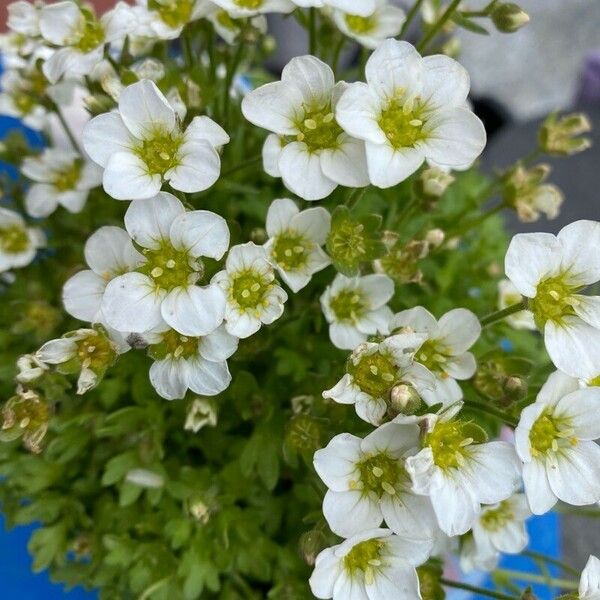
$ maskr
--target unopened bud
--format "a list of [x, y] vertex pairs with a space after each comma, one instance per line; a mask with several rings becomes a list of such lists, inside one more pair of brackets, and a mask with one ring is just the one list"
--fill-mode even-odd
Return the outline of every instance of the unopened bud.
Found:
[[192, 403], [188, 410], [185, 422], [184, 429], [196, 433], [206, 426], [214, 427], [217, 423], [217, 413], [215, 405], [211, 400], [203, 398], [196, 398]]
[[437, 167], [430, 167], [423, 171], [417, 181], [417, 191], [429, 198], [440, 198], [451, 184], [455, 181], [455, 178], [449, 173]]
[[504, 33], [511, 33], [516, 31], [527, 24], [530, 20], [529, 15], [520, 7], [516, 4], [512, 3], [497, 3], [494, 7], [490, 15], [492, 21], [497, 30]]
[[316, 527], [316, 528], [302, 534], [299, 540], [299, 551], [301, 556], [308, 565], [310, 566], [314, 565], [316, 557], [327, 545], [327, 540], [324, 533], [320, 527]]
[[286, 433], [286, 442], [293, 448], [301, 452], [307, 451], [312, 452], [316, 451], [321, 445], [322, 432], [318, 419], [308, 414], [300, 413], [293, 416], [289, 421]]
[[261, 227], [256, 227], [251, 231], [250, 236], [250, 240], [259, 245], [264, 244], [267, 240], [267, 234], [265, 229]]
[[425, 237], [425, 241], [433, 248], [437, 248], [444, 242], [445, 238], [445, 232], [441, 229], [435, 228], [428, 231]]
[[442, 574], [440, 569], [433, 565], [423, 565], [417, 568], [417, 573], [419, 581], [420, 597], [424, 600], [444, 600], [445, 596], [445, 593], [440, 581]]
[[91, 95], [84, 98], [84, 103], [88, 111], [94, 116], [111, 111], [115, 106], [115, 100], [109, 96], [104, 94], [94, 94], [96, 95]]
[[422, 402], [421, 398], [415, 389], [411, 386], [407, 384], [398, 384], [391, 389], [390, 396], [390, 409], [396, 413], [408, 415], [414, 414], [419, 408]]
[[528, 387], [526, 379], [520, 376], [514, 376], [514, 375], [506, 378], [503, 386], [506, 397], [512, 401], [517, 401], [523, 399], [527, 394]]
[[210, 509], [202, 500], [198, 499], [193, 499], [189, 504], [189, 512], [194, 519], [199, 522], [203, 524], [209, 523], [210, 515]]
[[587, 116], [583, 113], [572, 113], [559, 118], [555, 113], [548, 116], [541, 126], [539, 133], [539, 139], [540, 149], [544, 152], [551, 155], [572, 155], [583, 151], [591, 146], [591, 140], [581, 135], [591, 131], [591, 125]]

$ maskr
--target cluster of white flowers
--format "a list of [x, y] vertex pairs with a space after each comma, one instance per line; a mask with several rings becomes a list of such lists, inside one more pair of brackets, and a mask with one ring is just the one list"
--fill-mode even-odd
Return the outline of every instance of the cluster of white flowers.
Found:
[[[205, 115], [175, 88], [161, 91], [164, 66], [155, 58], [132, 64], [130, 86], [115, 75], [113, 53], [126, 50], [136, 57], [150, 43], [178, 38], [188, 23], [207, 18], [227, 43], [234, 43], [247, 25], [266, 31], [266, 13], [289, 13], [300, 7], [316, 8], [346, 36], [374, 51], [365, 63], [365, 82], [336, 82], [333, 69], [315, 56], [293, 57], [277, 80], [247, 92], [240, 105], [245, 120], [269, 132], [262, 148], [263, 169], [301, 199], [312, 202], [328, 198], [338, 186], [390, 188], [406, 180], [426, 163], [433, 172], [433, 190], [453, 182], [451, 171], [470, 168], [487, 142], [483, 124], [468, 107], [469, 75], [456, 61], [444, 55], [423, 56], [409, 43], [396, 40], [406, 14], [386, 0], [137, 0], [134, 6], [121, 2], [99, 18], [88, 6], [69, 0], [41, 6], [20, 0], [9, 6], [9, 33], [1, 42], [10, 67], [1, 80], [0, 109], [41, 130], [70, 99], [76, 86], [93, 79], [117, 108], [97, 115], [84, 126], [81, 147], [47, 149], [22, 161], [21, 172], [30, 182], [23, 202], [29, 218], [48, 218], [60, 205], [72, 214], [82, 211], [92, 190], [101, 186], [109, 197], [129, 202], [122, 225], [101, 226], [87, 240], [84, 251], [88, 268], [68, 278], [62, 290], [66, 312], [89, 325], [51, 341], [19, 361], [20, 384], [44, 375], [51, 366], [64, 374], [78, 374], [77, 394], [93, 389], [118, 357], [132, 348], [145, 348], [152, 359], [148, 377], [159, 395], [168, 400], [185, 398], [188, 391], [210, 397], [225, 391], [232, 379], [227, 362], [242, 341], [282, 317], [289, 294], [303, 291], [314, 275], [335, 262], [326, 251], [333, 218], [324, 207], [301, 208], [294, 199], [273, 199], [266, 216], [266, 237], [261, 245], [251, 241], [231, 245], [229, 224], [221, 215], [195, 207], [196, 195], [217, 184], [230, 135], [213, 119]], [[515, 235], [506, 254], [506, 279], [500, 283], [499, 306], [514, 327], [542, 330], [548, 354], [558, 370], [549, 377], [535, 400], [523, 409], [512, 441], [488, 440], [486, 432], [465, 415], [461, 383], [474, 377], [478, 366], [472, 350], [483, 328], [475, 313], [458, 307], [437, 318], [420, 305], [394, 313], [395, 280], [376, 266], [349, 276], [339, 271], [321, 293], [320, 304], [335, 348], [351, 351], [344, 376], [322, 396], [340, 404], [353, 404], [358, 417], [374, 428], [364, 438], [342, 432], [314, 454], [314, 469], [327, 487], [322, 512], [332, 531], [345, 540], [319, 553], [310, 584], [315, 597], [338, 600], [420, 599], [417, 568], [435, 553], [440, 539], [460, 537], [463, 568], [494, 568], [501, 553], [518, 553], [527, 545], [526, 518], [549, 511], [557, 501], [578, 506], [600, 502], [600, 380], [600, 297], [580, 293], [600, 281], [600, 222], [577, 221], [554, 235], [540, 233]], [[15, 211], [0, 207], [0, 272], [29, 265], [45, 242], [43, 234]], [[530, 219], [542, 212], [554, 215], [563, 199], [548, 185], [517, 208]], [[185, 427], [193, 432], [217, 422], [211, 401], [196, 398]], [[600, 591], [600, 562], [592, 556], [582, 577], [579, 598], [596, 599]], [[147, 487], [161, 487], [164, 482], [136, 469], [126, 477]]]

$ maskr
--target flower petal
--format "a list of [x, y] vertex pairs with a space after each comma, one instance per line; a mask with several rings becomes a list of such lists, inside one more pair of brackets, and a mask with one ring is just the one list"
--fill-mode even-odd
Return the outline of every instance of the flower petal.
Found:
[[225, 315], [225, 296], [221, 288], [214, 283], [205, 287], [199, 287], [194, 285], [185, 287], [178, 287], [168, 293], [162, 303], [161, 310], [164, 321], [181, 334], [198, 337], [210, 334], [222, 323]]
[[600, 246], [600, 222], [588, 220], [580, 220], [567, 225], [559, 232], [557, 237], [562, 249], [562, 265], [565, 270], [569, 269], [569, 276], [575, 280], [579, 285], [588, 285], [600, 281], [600, 257], [597, 250]]
[[139, 265], [145, 263], [145, 258], [134, 248], [129, 235], [124, 229], [114, 226], [103, 226], [93, 233], [86, 242], [84, 250], [85, 259], [90, 268], [105, 279], [109, 279], [120, 273], [133, 270]]
[[388, 140], [378, 123], [382, 108], [383, 101], [365, 83], [357, 82], [349, 85], [342, 94], [336, 105], [336, 119], [339, 125], [349, 134], [355, 138], [370, 142], [374, 144], [386, 144]]
[[207, 116], [195, 116], [185, 130], [185, 140], [204, 140], [210, 143], [214, 147], [220, 147], [226, 144], [230, 141], [230, 137], [223, 128]]
[[409, 147], [396, 149], [387, 143], [383, 144], [374, 144], [367, 141], [366, 146], [367, 161], [369, 176], [372, 184], [382, 189], [392, 187], [405, 180], [417, 170], [422, 164], [425, 158], [422, 149]]
[[304, 210], [291, 218], [291, 228], [305, 236], [318, 245], [324, 245], [331, 226], [331, 217], [329, 213], [325, 208], [319, 207], [315, 207]]
[[360, 461], [361, 452], [360, 448], [361, 438], [348, 433], [344, 433], [335, 436], [326, 447], [316, 451], [313, 460], [313, 464], [317, 473], [330, 490], [341, 492], [349, 490], [349, 481], [355, 477], [356, 465]]
[[155, 389], [160, 396], [168, 400], [180, 399], [184, 398], [187, 390], [186, 372], [187, 366], [185, 360], [178, 360], [164, 359], [166, 360], [157, 361], [152, 364], [149, 371], [149, 379]]
[[354, 188], [367, 186], [370, 182], [368, 172], [365, 145], [363, 141], [345, 135], [338, 139], [338, 146], [333, 149], [326, 149], [321, 154], [320, 160], [323, 173], [330, 179], [341, 185]]
[[335, 77], [333, 71], [327, 64], [315, 57], [310, 55], [293, 57], [284, 68], [281, 77], [281, 82], [291, 87], [296, 87], [302, 95], [302, 102], [308, 106], [324, 106], [330, 102], [332, 90], [335, 84]]
[[92, 323], [96, 322], [98, 318], [102, 299], [107, 281], [91, 270], [84, 270], [72, 276], [63, 286], [62, 297], [63, 303], [67, 312], [74, 317], [80, 320]]
[[171, 226], [174, 220], [185, 211], [183, 204], [172, 194], [165, 192], [161, 192], [152, 198], [131, 202], [124, 218], [125, 226], [132, 239], [138, 244], [146, 248], [158, 249], [162, 241], [169, 240]]
[[266, 230], [269, 237], [273, 237], [289, 228], [292, 218], [299, 213], [299, 209], [294, 201], [286, 198], [284, 199], [274, 199], [269, 207], [266, 219]]
[[429, 106], [437, 107], [460, 106], [466, 102], [470, 87], [470, 79], [467, 70], [455, 60], [442, 54], [423, 57], [423, 66], [421, 99]]
[[226, 361], [212, 362], [196, 356], [195, 358], [188, 360], [188, 371], [187, 375], [189, 388], [196, 393], [205, 396], [213, 396], [218, 394], [225, 390], [229, 385], [231, 381], [231, 376]]
[[366, 529], [379, 527], [383, 519], [379, 503], [372, 500], [370, 496], [364, 495], [361, 490], [353, 490], [337, 492], [328, 490], [324, 498], [322, 508], [324, 516], [331, 530], [342, 537], [350, 537]]
[[192, 257], [209, 257], [219, 261], [229, 247], [230, 235], [228, 227], [224, 218], [212, 212], [203, 210], [197, 210], [182, 213], [175, 218], [170, 228], [170, 239], [174, 247], [179, 250], [187, 250]]
[[176, 123], [175, 112], [165, 97], [152, 80], [142, 80], [125, 88], [121, 93], [119, 99], [119, 112], [125, 125], [132, 135], [139, 139], [146, 139], [155, 135], [157, 131], [164, 133], [170, 133], [175, 129]]
[[108, 324], [118, 331], [125, 332], [143, 333], [151, 330], [163, 324], [161, 313], [161, 305], [166, 294], [164, 290], [157, 289], [151, 279], [145, 275], [135, 272], [130, 272], [115, 278], [108, 283], [102, 300], [101, 309]]
[[127, 200], [148, 199], [159, 193], [162, 183], [160, 174], [150, 174], [146, 165], [139, 157], [131, 152], [118, 152], [110, 156], [103, 175], [103, 186], [105, 191], [114, 198], [120, 200]]
[[219, 362], [225, 360], [234, 354], [238, 347], [239, 340], [228, 333], [222, 324], [214, 331], [201, 339], [199, 345], [199, 354], [205, 359], [209, 361]]
[[112, 154], [129, 150], [133, 144], [133, 140], [131, 135], [125, 126], [119, 114], [115, 112], [101, 114], [95, 117], [86, 124], [82, 135], [82, 139], [85, 150], [92, 160], [105, 168]]
[[436, 338], [447, 346], [452, 352], [454, 356], [463, 354], [476, 342], [480, 335], [481, 331], [481, 326], [479, 320], [474, 313], [466, 309], [458, 308], [450, 311], [443, 315], [438, 322], [439, 332]]
[[552, 490], [549, 483], [547, 472], [544, 462], [540, 460], [534, 460], [523, 465], [523, 478], [525, 491], [530, 508], [533, 514], [541, 515], [549, 511], [556, 503], [558, 499]]
[[219, 178], [221, 165], [219, 155], [206, 139], [196, 141], [187, 141], [179, 148], [179, 164], [165, 173], [165, 177], [173, 188], [188, 193], [193, 193], [205, 190], [212, 186]]

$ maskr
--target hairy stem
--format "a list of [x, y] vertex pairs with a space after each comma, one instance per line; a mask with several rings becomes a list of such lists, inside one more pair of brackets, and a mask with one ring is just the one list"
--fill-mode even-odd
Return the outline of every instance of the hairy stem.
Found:
[[448, 7], [436, 23], [431, 27], [417, 46], [417, 50], [422, 54], [429, 44], [437, 35], [452, 16], [457, 9], [462, 0], [452, 0]]
[[511, 315], [526, 309], [527, 308], [527, 304], [525, 300], [523, 300], [504, 309], [496, 311], [480, 319], [480, 322], [483, 327], [490, 325], [507, 317]]
[[439, 581], [445, 586], [468, 591], [499, 600], [517, 600], [516, 596], [511, 596], [503, 593], [461, 582], [457, 582], [443, 578]]
[[517, 426], [517, 421], [498, 408], [486, 402], [473, 400], [464, 399], [463, 402], [465, 407], [467, 407], [473, 410], [481, 412], [494, 417], [506, 424], [514, 428]]
[[424, 0], [416, 0], [406, 15], [406, 19], [398, 36], [401, 40], [404, 34], [405, 34], [414, 18], [418, 12]]

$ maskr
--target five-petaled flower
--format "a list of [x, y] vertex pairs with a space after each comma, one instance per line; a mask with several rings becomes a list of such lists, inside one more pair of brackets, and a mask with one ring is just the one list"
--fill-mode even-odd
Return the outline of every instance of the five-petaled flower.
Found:
[[99, 115], [86, 124], [83, 134], [84, 147], [92, 159], [104, 168], [103, 185], [106, 192], [118, 200], [134, 200], [154, 197], [161, 189], [163, 183], [168, 182], [173, 189], [188, 193], [198, 192], [207, 189], [215, 183], [220, 174], [220, 159], [217, 149], [229, 142], [229, 137], [219, 125], [206, 116], [194, 117], [187, 127], [183, 129], [172, 106], [152, 81], [142, 80], [124, 89], [119, 98], [118, 111]]

